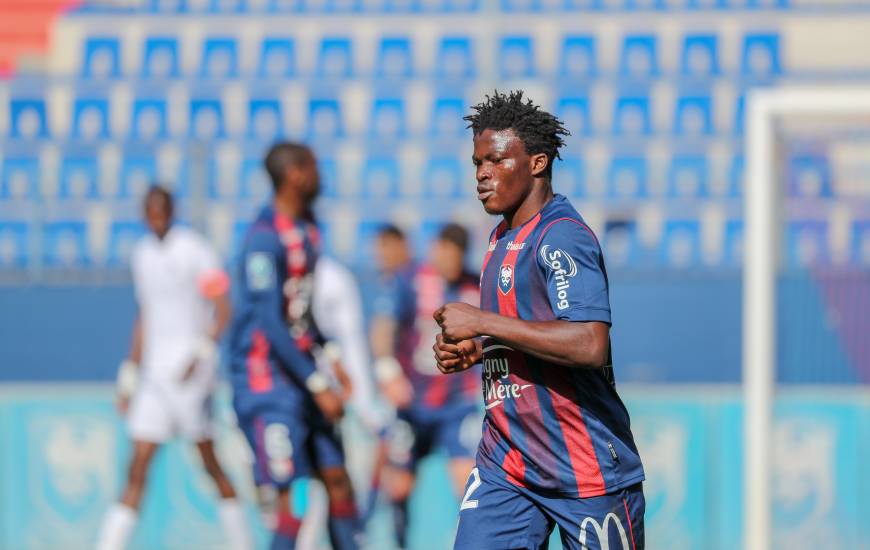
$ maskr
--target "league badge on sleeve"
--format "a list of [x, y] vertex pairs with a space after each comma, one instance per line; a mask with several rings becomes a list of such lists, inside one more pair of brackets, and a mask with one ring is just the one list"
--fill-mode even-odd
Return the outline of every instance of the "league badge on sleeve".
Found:
[[499, 273], [499, 289], [502, 294], [507, 294], [513, 289], [514, 271], [513, 266], [509, 264], [505, 264], [501, 266]]
[[275, 283], [275, 267], [272, 258], [266, 252], [254, 252], [249, 254], [246, 259], [246, 276], [249, 289], [253, 291], [263, 291], [274, 287]]

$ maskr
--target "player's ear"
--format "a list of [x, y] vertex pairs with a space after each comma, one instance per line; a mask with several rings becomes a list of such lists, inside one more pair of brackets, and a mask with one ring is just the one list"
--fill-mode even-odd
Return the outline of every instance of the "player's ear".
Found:
[[547, 155], [544, 153], [539, 153], [530, 156], [530, 171], [533, 176], [541, 176], [546, 170], [548, 166], [549, 162]]

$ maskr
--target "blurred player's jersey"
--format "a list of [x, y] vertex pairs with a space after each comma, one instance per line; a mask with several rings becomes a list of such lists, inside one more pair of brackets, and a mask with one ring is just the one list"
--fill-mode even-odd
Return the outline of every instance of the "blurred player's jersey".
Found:
[[[484, 339], [483, 389], [486, 411], [482, 440], [478, 452], [478, 466], [521, 486], [576, 497], [599, 496], [644, 480], [643, 468], [630, 430], [628, 413], [616, 392], [612, 368], [586, 369], [560, 366], [507, 347], [496, 339], [488, 337]], [[534, 321], [562, 320], [611, 322], [607, 276], [598, 240], [564, 196], [556, 195], [535, 217], [520, 227], [508, 229], [504, 221], [493, 232], [481, 275], [481, 308], [507, 316]]]
[[[278, 213], [271, 207], [265, 207], [249, 229], [238, 257], [236, 279], [239, 283], [235, 289], [233, 319], [230, 331], [231, 379], [238, 395], [240, 389], [255, 394], [290, 391], [298, 395], [308, 395], [303, 386], [304, 380], [291, 377], [290, 372], [300, 373], [310, 362], [312, 349], [323, 341], [312, 316], [312, 297], [314, 286], [314, 269], [319, 248], [319, 232], [314, 224], [302, 218], [292, 219]], [[285, 365], [275, 348], [279, 340], [286, 340], [286, 334], [268, 334], [275, 327], [289, 335], [306, 364]]]
[[204, 238], [192, 230], [173, 225], [162, 240], [150, 233], [137, 242], [132, 254], [131, 266], [143, 337], [142, 360], [143, 376], [146, 380], [177, 382], [189, 366], [201, 338], [206, 335], [211, 322], [212, 308], [207, 296], [226, 290], [226, 277], [220, 268], [218, 256]]
[[465, 302], [473, 305], [479, 303], [479, 280], [476, 275], [464, 272], [456, 282], [448, 283], [430, 266], [424, 265], [403, 271], [387, 282], [378, 301], [379, 314], [385, 314], [397, 320], [398, 332], [395, 354], [414, 390], [415, 397], [414, 406], [430, 409], [436, 409], [450, 405], [462, 405], [476, 402], [480, 386], [477, 374], [469, 371], [444, 377], [437, 369], [432, 349], [436, 334], [441, 332], [432, 314], [447, 302]]

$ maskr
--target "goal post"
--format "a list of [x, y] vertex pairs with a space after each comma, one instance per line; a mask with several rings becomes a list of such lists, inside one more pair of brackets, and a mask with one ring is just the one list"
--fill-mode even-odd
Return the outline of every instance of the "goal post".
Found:
[[770, 463], [773, 434], [773, 405], [777, 352], [777, 327], [776, 280], [781, 250], [782, 204], [783, 190], [776, 175], [777, 149], [775, 141], [775, 124], [778, 119], [791, 115], [870, 115], [870, 86], [833, 85], [829, 86], [792, 86], [752, 90], [748, 95], [745, 148], [746, 172], [744, 199], [744, 219], [743, 326], [744, 446], [743, 512], [744, 516], [744, 547], [748, 550], [769, 550], [772, 546], [772, 512]]

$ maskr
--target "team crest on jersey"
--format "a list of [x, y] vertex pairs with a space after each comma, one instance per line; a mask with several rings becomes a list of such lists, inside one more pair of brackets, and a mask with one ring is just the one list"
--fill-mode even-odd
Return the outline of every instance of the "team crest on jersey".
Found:
[[503, 294], [507, 294], [513, 289], [514, 275], [514, 268], [509, 264], [505, 264], [501, 266], [499, 274], [499, 289]]

